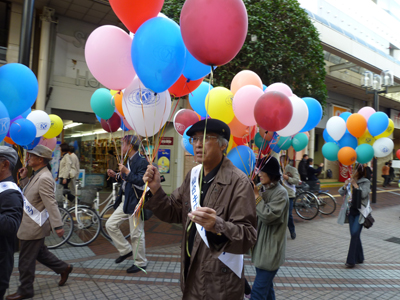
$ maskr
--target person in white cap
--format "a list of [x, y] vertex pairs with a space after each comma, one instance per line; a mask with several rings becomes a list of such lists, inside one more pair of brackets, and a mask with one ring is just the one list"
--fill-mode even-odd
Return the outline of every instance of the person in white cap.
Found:
[[17, 237], [17, 232], [21, 222], [23, 210], [23, 199], [20, 191], [13, 179], [12, 174], [18, 159], [18, 154], [13, 148], [6, 146], [0, 146], [0, 247], [1, 251], [0, 260], [0, 300], [4, 297], [6, 290], [9, 286], [9, 281], [14, 265], [14, 254]]
[[24, 188], [23, 193], [25, 197], [24, 202], [24, 212], [21, 224], [17, 235], [20, 240], [20, 250], [18, 267], [20, 275], [20, 285], [16, 293], [6, 297], [7, 300], [14, 300], [30, 298], [34, 296], [33, 284], [35, 275], [36, 260], [51, 269], [56, 273], [62, 275], [58, 285], [63, 286], [72, 270], [72, 266], [59, 259], [52, 253], [48, 249], [44, 243], [45, 237], [49, 235], [52, 227], [60, 238], [64, 233], [63, 225], [57, 203], [55, 199], [55, 182], [47, 166], [52, 159], [52, 150], [42, 145], [38, 145], [32, 150], [28, 151], [28, 164], [34, 171], [32, 175], [28, 180], [27, 176], [28, 172], [26, 168], [19, 169], [21, 177], [21, 184]]

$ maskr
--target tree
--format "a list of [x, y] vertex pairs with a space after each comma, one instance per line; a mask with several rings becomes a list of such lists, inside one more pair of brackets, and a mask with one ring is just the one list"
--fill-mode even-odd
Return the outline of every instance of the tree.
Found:
[[[323, 51], [318, 32], [309, 19], [306, 12], [301, 8], [296, 0], [243, 0], [248, 11], [249, 26], [246, 40], [241, 50], [235, 58], [227, 64], [216, 69], [215, 74], [214, 85], [221, 85], [229, 88], [231, 81], [235, 75], [242, 70], [251, 70], [257, 73], [266, 85], [276, 82], [283, 82], [290, 86], [295, 94], [301, 97], [312, 97], [318, 100], [324, 106], [327, 96], [327, 90], [324, 82], [326, 73]], [[181, 9], [185, 0], [166, 0], [162, 12], [178, 23]]]

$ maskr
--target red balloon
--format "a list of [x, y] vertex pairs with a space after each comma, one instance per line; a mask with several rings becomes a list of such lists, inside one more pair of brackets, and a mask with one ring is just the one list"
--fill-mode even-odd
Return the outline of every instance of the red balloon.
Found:
[[399, 160], [400, 158], [400, 149], [399, 149], [396, 151], [396, 155]]
[[194, 112], [193, 110], [187, 109], [180, 109], [175, 115], [173, 123], [174, 125], [175, 130], [182, 136], [187, 128], [197, 122], [200, 121], [199, 115]]
[[101, 119], [101, 125], [104, 130], [108, 132], [115, 132], [120, 128], [121, 124], [121, 117], [116, 113], [114, 113], [111, 117], [110, 119], [106, 120]]
[[180, 23], [183, 40], [190, 53], [198, 60], [204, 64], [214, 66], [224, 65], [233, 59], [241, 49], [247, 36], [248, 20], [246, 8], [242, 0], [186, 0], [181, 10]]
[[244, 138], [240, 137], [231, 136], [233, 137], [233, 140], [237, 146], [244, 145], [245, 145], [246, 142]]
[[177, 98], [187, 95], [195, 90], [199, 87], [203, 80], [203, 78], [196, 80], [192, 81], [181, 75], [181, 76], [168, 90], [171, 96], [173, 96]]
[[280, 92], [272, 91], [264, 94], [258, 99], [254, 108], [254, 113], [255, 119], [260, 127], [267, 131], [278, 131], [286, 127], [292, 118], [293, 112], [293, 108], [290, 99], [284, 94]]
[[161, 10], [165, 0], [109, 0], [111, 6], [114, 12], [117, 16], [122, 22], [131, 32], [135, 33], [140, 26], [146, 21], [151, 18], [156, 17]]

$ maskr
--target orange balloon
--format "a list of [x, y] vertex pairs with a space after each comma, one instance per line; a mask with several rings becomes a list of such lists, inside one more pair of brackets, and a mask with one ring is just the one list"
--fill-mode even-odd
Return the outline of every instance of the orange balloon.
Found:
[[192, 81], [188, 81], [182, 74], [181, 76], [168, 90], [171, 95], [177, 98], [182, 97], [191, 93], [199, 87], [203, 80], [203, 78], [196, 80]]
[[124, 117], [124, 115], [122, 105], [123, 93], [120, 91], [114, 95], [114, 98], [115, 106], [119, 113]]
[[269, 142], [272, 139], [273, 135], [274, 132], [270, 131], [266, 133], [266, 131], [260, 127], [259, 128], [259, 133], [261, 136], [262, 137], [267, 141]]
[[255, 72], [248, 70], [243, 70], [236, 74], [231, 83], [231, 87], [230, 88], [232, 93], [234, 94], [242, 87], [248, 85], [253, 85], [258, 87], [262, 90], [263, 90], [263, 86], [262, 82], [260, 78]]
[[367, 122], [364, 116], [360, 114], [356, 113], [353, 113], [352, 115], [347, 118], [346, 124], [348, 131], [354, 136], [358, 138], [362, 136], [367, 128]]
[[341, 164], [348, 166], [353, 164], [356, 162], [357, 156], [356, 152], [353, 148], [349, 147], [344, 147], [340, 149], [338, 153], [338, 159]]
[[16, 145], [16, 144], [11, 138], [6, 136], [4, 139], [5, 142], [12, 145]]
[[244, 136], [247, 132], [246, 131], [248, 128], [249, 127], [245, 125], [238, 121], [236, 117], [232, 118], [234, 119], [227, 125], [229, 126], [231, 130], [231, 134], [235, 137], [240, 137]]

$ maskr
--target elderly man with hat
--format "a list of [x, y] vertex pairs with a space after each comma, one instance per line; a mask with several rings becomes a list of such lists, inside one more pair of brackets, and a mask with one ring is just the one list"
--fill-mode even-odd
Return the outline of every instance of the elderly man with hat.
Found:
[[21, 222], [23, 210], [23, 198], [21, 192], [13, 179], [12, 174], [18, 159], [18, 154], [13, 148], [5, 146], [0, 146], [0, 253], [0, 298], [2, 300], [9, 285], [9, 281], [14, 265], [14, 253], [17, 237], [17, 232]]
[[251, 294], [251, 300], [257, 300], [262, 299], [275, 300], [275, 294], [273, 284], [273, 280], [279, 268], [285, 262], [286, 238], [286, 228], [288, 221], [289, 198], [287, 190], [281, 185], [281, 175], [279, 161], [274, 157], [265, 157], [261, 162], [259, 174], [260, 184], [254, 189], [256, 201], [256, 210], [258, 219], [257, 223], [257, 241], [252, 251], [252, 261], [256, 269], [256, 275]]
[[247, 253], [256, 240], [256, 219], [254, 194], [250, 179], [242, 171], [235, 167], [229, 159], [224, 156], [226, 152], [230, 135], [230, 129], [224, 122], [214, 119], [208, 119], [197, 122], [188, 130], [187, 134], [193, 147], [195, 160], [200, 164], [196, 166], [187, 174], [182, 185], [169, 196], [162, 189], [160, 183], [160, 174], [154, 166], [149, 166], [143, 179], [148, 182], [151, 193], [145, 205], [146, 209], [151, 209], [158, 218], [166, 222], [183, 224], [183, 229], [181, 251], [181, 272], [180, 281], [184, 299], [218, 299], [243, 300], [245, 282], [243, 264], [243, 254]]
[[[143, 193], [144, 189], [143, 175], [145, 174], [148, 163], [146, 159], [139, 154], [140, 140], [135, 136], [128, 135], [123, 138], [122, 145], [122, 153], [125, 157], [125, 164], [119, 164], [119, 174], [109, 168], [107, 172], [110, 177], [115, 178], [122, 184], [119, 194], [114, 205], [114, 212], [106, 223], [106, 229], [119, 253], [120, 256], [115, 260], [115, 263], [120, 263], [135, 253], [134, 263], [131, 267], [127, 269], [127, 273], [136, 273], [147, 268], [147, 260], [145, 254], [145, 243], [144, 222], [140, 217], [139, 219], [131, 216]], [[123, 221], [129, 217], [131, 245], [127, 241], [119, 228]]]
[[25, 167], [19, 170], [21, 177], [21, 186], [24, 186], [23, 191], [24, 197], [24, 212], [21, 224], [17, 235], [21, 243], [18, 268], [20, 275], [20, 285], [16, 293], [6, 297], [7, 300], [13, 300], [30, 298], [34, 296], [33, 281], [34, 283], [36, 260], [51, 269], [56, 273], [61, 275], [58, 285], [63, 286], [72, 270], [72, 266], [59, 259], [47, 249], [44, 243], [45, 237], [48, 236], [53, 227], [59, 237], [64, 235], [63, 225], [55, 197], [55, 182], [50, 171], [47, 167], [52, 158], [52, 150], [42, 145], [38, 145], [32, 150], [28, 151], [28, 164], [34, 171], [28, 181], [27, 175], [28, 171]]

